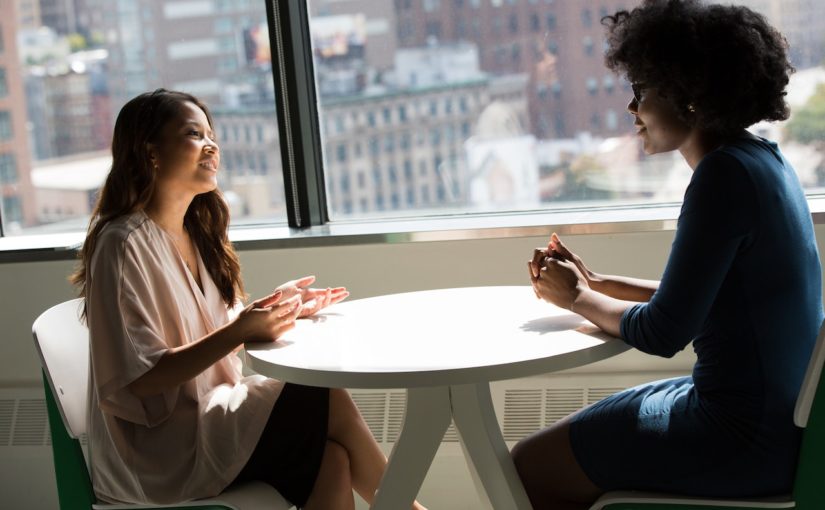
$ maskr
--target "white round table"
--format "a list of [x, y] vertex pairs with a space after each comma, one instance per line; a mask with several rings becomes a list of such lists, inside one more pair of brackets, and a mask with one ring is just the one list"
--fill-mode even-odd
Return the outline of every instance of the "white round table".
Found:
[[454, 421], [474, 478], [484, 489], [493, 508], [531, 509], [499, 429], [490, 395], [489, 381], [524, 377], [583, 365], [613, 356], [630, 348], [624, 342], [609, 336], [582, 317], [537, 299], [530, 286], [452, 288], [388, 295], [345, 302], [329, 307], [313, 318], [298, 321], [296, 328], [274, 343], [250, 343], [246, 345], [247, 364], [258, 373], [289, 382], [317, 386], [357, 388], [407, 388], [407, 407], [402, 430], [389, 458], [389, 465], [371, 509], [396, 509], [411, 507], [451, 419]]

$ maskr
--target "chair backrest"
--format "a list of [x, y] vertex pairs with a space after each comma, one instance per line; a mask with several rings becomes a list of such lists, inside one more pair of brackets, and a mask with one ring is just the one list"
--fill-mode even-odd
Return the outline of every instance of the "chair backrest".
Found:
[[825, 378], [821, 377], [825, 356], [825, 322], [822, 323], [795, 407], [794, 421], [797, 426], [804, 428], [794, 488], [794, 498], [797, 510], [811, 510], [825, 508], [825, 493], [822, 489], [821, 473], [825, 470]]
[[80, 320], [83, 303], [83, 299], [74, 299], [54, 306], [42, 313], [35, 321], [32, 328], [35, 342], [44, 372], [55, 400], [64, 425], [70, 436], [77, 439], [86, 432], [87, 414], [87, 394], [89, 371], [89, 344], [88, 329]]
[[42, 364], [46, 405], [51, 435], [60, 510], [90, 510], [96, 499], [79, 438], [86, 430], [89, 340], [87, 328], [79, 321], [83, 299], [75, 299], [57, 305], [43, 312], [35, 321], [32, 328], [35, 344]]

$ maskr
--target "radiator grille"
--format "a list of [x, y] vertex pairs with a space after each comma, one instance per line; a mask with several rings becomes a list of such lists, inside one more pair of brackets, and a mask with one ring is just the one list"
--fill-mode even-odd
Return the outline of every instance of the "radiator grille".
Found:
[[42, 399], [20, 399], [17, 403], [17, 407], [16, 418], [12, 438], [11, 446], [41, 446], [46, 445], [49, 433], [47, 423], [47, 418], [45, 406], [45, 401]]
[[601, 400], [613, 394], [623, 390], [625, 388], [615, 387], [609, 388], [588, 388], [587, 393], [587, 405], [592, 404]]
[[359, 409], [370, 430], [377, 441], [384, 442], [384, 424], [386, 423], [387, 399], [387, 394], [374, 392], [361, 392], [352, 394], [353, 400]]
[[12, 434], [12, 429], [15, 401], [14, 399], [4, 399], [0, 401], [0, 446], [9, 446]]
[[[515, 388], [505, 389], [503, 415], [497, 416], [502, 426], [502, 435], [506, 441], [517, 441], [530, 434], [557, 421], [587, 404], [591, 404], [624, 388], [618, 387], [602, 387], [580, 388]], [[40, 398], [1, 398], [0, 403], [0, 447], [37, 446], [50, 446], [51, 442], [44, 399]], [[379, 443], [396, 443], [401, 430], [406, 406], [406, 394], [404, 390], [374, 391], [351, 391], [353, 399], [363, 416], [370, 430]], [[453, 443], [460, 441], [455, 424], [450, 423], [442, 442]], [[87, 441], [85, 434], [79, 439], [84, 446]]]
[[502, 433], [505, 441], [516, 441], [541, 429], [542, 403], [542, 389], [512, 389], [505, 391], [504, 415]]

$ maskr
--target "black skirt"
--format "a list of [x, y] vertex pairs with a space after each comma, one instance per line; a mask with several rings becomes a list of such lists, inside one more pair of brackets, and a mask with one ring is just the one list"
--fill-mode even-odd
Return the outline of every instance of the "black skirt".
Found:
[[255, 480], [262, 481], [274, 487], [286, 499], [299, 508], [304, 506], [316, 481], [327, 439], [329, 404], [329, 389], [287, 383], [284, 387], [273, 409], [259, 441], [248, 462], [236, 478], [234, 483]]

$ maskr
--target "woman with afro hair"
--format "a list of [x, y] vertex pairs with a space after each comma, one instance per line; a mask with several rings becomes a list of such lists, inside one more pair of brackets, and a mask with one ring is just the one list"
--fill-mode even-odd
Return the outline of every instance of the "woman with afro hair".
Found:
[[646, 154], [678, 150], [694, 171], [685, 196], [669, 258], [661, 282], [605, 275], [590, 270], [554, 233], [546, 249], [537, 249], [528, 265], [536, 296], [579, 314], [642, 352], [669, 358], [692, 342], [697, 359], [691, 376], [649, 383], [617, 393], [517, 443], [511, 455], [535, 509], [586, 509], [601, 493], [613, 490], [643, 490], [709, 497], [755, 497], [790, 493], [797, 461], [801, 431], [793, 424], [792, 412], [823, 315], [820, 262], [810, 212], [796, 174], [775, 143], [749, 133], [745, 128], [762, 120], [784, 120], [790, 115], [784, 95], [791, 71], [785, 39], [760, 15], [742, 6], [712, 5], [696, 0], [645, 0], [639, 7], [605, 17], [608, 67], [628, 77], [634, 94], [627, 106]]

